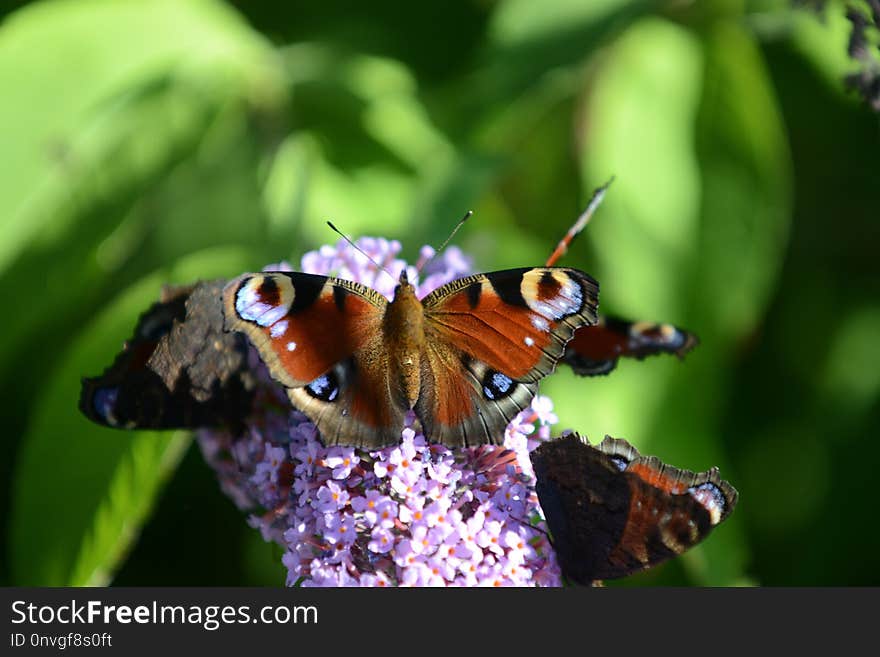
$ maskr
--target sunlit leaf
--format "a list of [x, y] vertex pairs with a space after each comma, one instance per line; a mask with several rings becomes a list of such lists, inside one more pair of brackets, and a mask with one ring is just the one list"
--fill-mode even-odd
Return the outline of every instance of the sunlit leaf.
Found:
[[[44, 234], [51, 224], [68, 220], [67, 213], [57, 211], [70, 201], [77, 183], [93, 174], [94, 162], [110, 155], [128, 133], [107, 123], [107, 103], [128, 91], [173, 75], [198, 86], [203, 94], [239, 93], [258, 102], [267, 102], [278, 93], [266, 44], [221, 3], [205, 0], [186, 2], [163, 0], [147, 3], [133, 1], [76, 0], [69, 2], [35, 3], [11, 15], [0, 27], [0, 87], [9, 90], [0, 106], [0, 124], [16, 128], [5, 133], [3, 167], [0, 171], [0, 215], [3, 219], [4, 239], [0, 247], [0, 272], [28, 241]], [[148, 140], [141, 144], [140, 158], [146, 163], [163, 151], [163, 140], [151, 129]], [[169, 130], [182, 119], [170, 115]]]

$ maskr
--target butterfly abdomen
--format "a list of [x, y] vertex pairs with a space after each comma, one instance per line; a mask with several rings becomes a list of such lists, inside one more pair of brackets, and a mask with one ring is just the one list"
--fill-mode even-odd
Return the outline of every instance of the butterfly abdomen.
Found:
[[396, 290], [394, 300], [387, 306], [383, 321], [385, 334], [388, 346], [390, 377], [392, 385], [397, 385], [400, 394], [408, 408], [413, 408], [418, 398], [421, 386], [421, 361], [425, 340], [425, 327], [423, 306], [418, 298], [412, 285], [402, 282]]

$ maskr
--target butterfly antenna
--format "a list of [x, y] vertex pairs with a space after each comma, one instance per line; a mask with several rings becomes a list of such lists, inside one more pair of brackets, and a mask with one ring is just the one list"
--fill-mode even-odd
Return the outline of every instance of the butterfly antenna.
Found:
[[342, 237], [350, 246], [363, 255], [377, 268], [377, 271], [383, 271], [397, 283], [397, 278], [392, 275], [386, 268], [375, 260], [356, 244], [346, 235], [337, 228], [330, 220], [326, 222], [331, 229]]
[[546, 262], [544, 266], [552, 266], [567, 252], [568, 248], [575, 237], [586, 227], [596, 210], [603, 200], [607, 190], [614, 180], [613, 175], [605, 184], [599, 187], [594, 191], [589, 203], [586, 208], [556, 247], [551, 255]]
[[468, 210], [452, 231], [445, 241], [443, 243], [440, 248], [435, 251], [434, 255], [424, 261], [419, 263], [417, 270], [419, 273], [442, 252], [463, 225], [473, 214], [473, 210]]

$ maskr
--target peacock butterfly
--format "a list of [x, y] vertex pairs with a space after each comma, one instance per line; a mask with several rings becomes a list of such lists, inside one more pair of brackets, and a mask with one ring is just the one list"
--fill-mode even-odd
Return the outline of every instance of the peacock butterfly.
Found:
[[246, 334], [277, 381], [286, 387], [290, 401], [316, 424], [325, 443], [375, 448], [398, 442], [407, 410], [414, 409], [427, 440], [455, 447], [501, 442], [505, 427], [536, 393], [539, 380], [553, 371], [574, 331], [597, 322], [598, 283], [587, 274], [567, 267], [514, 269], [470, 276], [447, 283], [419, 301], [404, 269], [391, 302], [373, 289], [347, 280], [297, 272], [246, 273], [230, 282], [223, 293], [227, 329]]
[[721, 479], [716, 468], [700, 473], [673, 468], [656, 457], [644, 457], [625, 440], [606, 437], [596, 448], [575, 434], [542, 443], [530, 454], [536, 479], [535, 487], [563, 573], [572, 582], [589, 586], [600, 580], [618, 578], [649, 568], [683, 552], [706, 538], [712, 529], [728, 517], [736, 505], [738, 493], [729, 483]]
[[164, 288], [161, 299], [141, 315], [132, 336], [110, 366], [98, 377], [83, 379], [79, 405], [82, 413], [92, 421], [113, 428], [166, 429], [224, 425], [239, 426], [249, 411], [257, 374], [249, 367], [247, 341], [240, 335], [224, 331], [221, 294], [226, 281], [217, 280], [186, 286]]

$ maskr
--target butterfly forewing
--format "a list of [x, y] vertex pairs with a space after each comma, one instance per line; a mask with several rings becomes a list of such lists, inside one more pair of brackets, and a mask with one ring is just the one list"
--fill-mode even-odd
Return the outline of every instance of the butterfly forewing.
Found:
[[551, 373], [576, 329], [597, 323], [598, 283], [585, 273], [569, 268], [531, 268], [507, 270], [463, 278], [440, 288], [424, 299], [427, 339], [452, 344], [459, 351], [516, 381], [534, 382]]
[[386, 301], [380, 294], [362, 285], [339, 279], [295, 272], [268, 272], [260, 274], [247, 274], [236, 279], [227, 286], [224, 295], [224, 305], [228, 328], [244, 332], [255, 346], [274, 377], [287, 387], [303, 386], [313, 381], [363, 347], [366, 338], [378, 331]]

